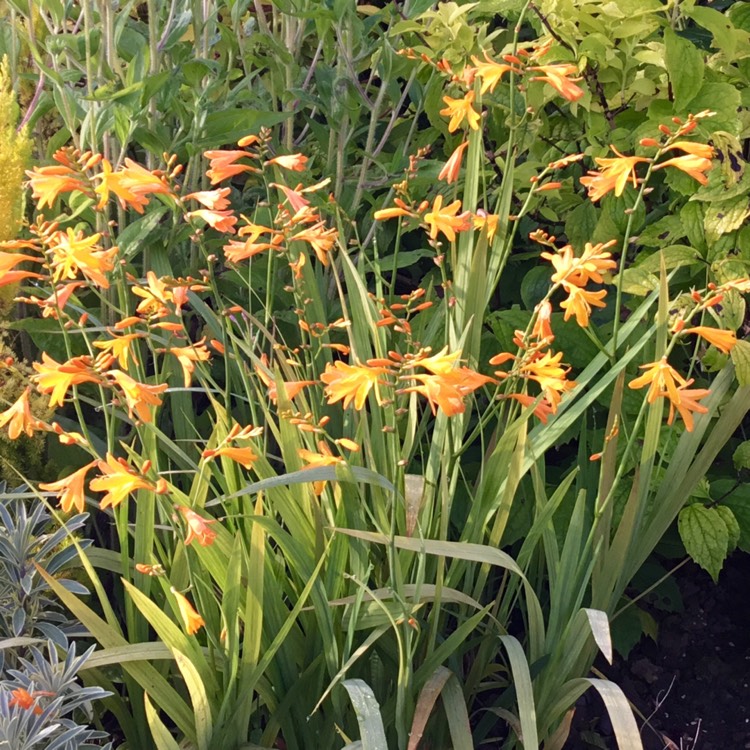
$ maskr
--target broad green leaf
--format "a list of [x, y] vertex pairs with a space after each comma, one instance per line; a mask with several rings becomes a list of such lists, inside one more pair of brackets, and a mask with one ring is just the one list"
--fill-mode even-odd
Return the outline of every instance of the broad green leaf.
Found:
[[[700, 259], [699, 253], [694, 248], [684, 245], [671, 245], [663, 248], [659, 251], [641, 259], [639, 258], [635, 267], [639, 270], [654, 273], [659, 271], [661, 260], [662, 257], [667, 270], [683, 265], [697, 263]], [[627, 271], [625, 278], [627, 281]]]
[[684, 110], [701, 88], [704, 76], [704, 64], [702, 52], [688, 40], [680, 36], [670, 28], [666, 28], [664, 34], [667, 69], [674, 93], [674, 107], [678, 113]]
[[272, 127], [282, 122], [289, 117], [290, 113], [266, 112], [250, 109], [227, 109], [216, 112], [211, 112], [206, 115], [202, 134], [196, 145], [200, 148], [217, 148], [222, 145], [233, 144], [241, 138], [258, 131], [262, 127]]
[[734, 464], [737, 469], [746, 469], [750, 468], [750, 440], [746, 440], [737, 447], [733, 455], [733, 460]]
[[722, 505], [717, 505], [714, 509], [721, 517], [727, 527], [728, 537], [728, 553], [732, 552], [736, 549], [740, 539], [741, 531], [740, 526], [733, 512], [729, 507]]
[[737, 545], [745, 552], [750, 552], [750, 485], [744, 484], [737, 485], [731, 480], [720, 480], [712, 485], [712, 489], [716, 492], [726, 496], [722, 498], [721, 505], [730, 509], [738, 525], [740, 534]]
[[715, 243], [721, 236], [739, 228], [750, 213], [750, 199], [743, 194], [735, 198], [719, 203], [712, 203], [708, 205], [704, 218], [704, 226], [707, 240], [711, 244]]
[[638, 266], [625, 269], [622, 275], [622, 289], [624, 293], [631, 294], [638, 296], [644, 296], [657, 289], [659, 285], [657, 277], [652, 273]]
[[750, 385], [750, 342], [739, 339], [736, 343], [731, 352], [731, 358], [735, 368], [735, 372], [738, 383], [742, 386]]
[[727, 15], [714, 8], [696, 6], [688, 9], [685, 14], [694, 20], [697, 24], [710, 31], [713, 37], [712, 46], [722, 51], [729, 60], [735, 60], [738, 44], [747, 57], [749, 40], [747, 32], [736, 29]]
[[729, 540], [729, 532], [722, 516], [715, 508], [710, 508], [697, 503], [688, 506], [681, 511], [678, 518], [678, 526], [681, 538], [689, 555], [698, 565], [705, 569], [716, 582], [728, 552]]

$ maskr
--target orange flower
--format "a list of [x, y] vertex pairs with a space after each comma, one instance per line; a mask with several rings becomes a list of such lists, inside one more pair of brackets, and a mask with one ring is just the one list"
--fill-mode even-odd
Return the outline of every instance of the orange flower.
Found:
[[488, 214], [483, 209], [479, 209], [472, 219], [474, 229], [481, 231], [486, 227], [487, 231], [487, 241], [492, 242], [498, 227], [499, 215], [495, 214]]
[[76, 279], [79, 271], [88, 279], [104, 289], [109, 288], [109, 281], [104, 274], [110, 272], [114, 267], [114, 259], [118, 251], [116, 247], [105, 250], [96, 245], [101, 237], [99, 233], [86, 237], [80, 231], [76, 232], [69, 227], [66, 233], [58, 232], [54, 235], [49, 250], [52, 256], [52, 265], [54, 269], [53, 278], [54, 283], [67, 279]]
[[144, 299], [139, 303], [136, 309], [137, 313], [148, 316], [163, 317], [171, 313], [169, 305], [174, 303], [174, 296], [173, 292], [163, 280], [157, 277], [153, 271], [147, 271], [147, 287], [134, 286], [132, 290], [135, 295]]
[[[433, 374], [447, 374], [453, 370], [460, 356], [460, 351], [448, 354], [448, 345], [432, 356], [423, 356], [419, 357], [409, 364], [409, 366], [420, 366], [426, 369]], [[429, 348], [424, 352], [430, 352]]]
[[736, 334], [732, 331], [701, 326], [684, 329], [683, 333], [693, 333], [700, 336], [725, 354], [729, 354], [737, 343]]
[[238, 263], [273, 248], [279, 249], [272, 243], [255, 243], [250, 240], [243, 242], [231, 241], [226, 245], [223, 246], [225, 256], [227, 261], [231, 263]]
[[169, 187], [158, 174], [153, 173], [130, 159], [126, 157], [124, 161], [125, 166], [115, 172], [107, 159], [102, 160], [102, 173], [94, 178], [101, 180], [101, 184], [94, 190], [100, 197], [98, 208], [103, 208], [108, 201], [110, 193], [114, 193], [123, 209], [130, 206], [140, 214], [144, 214], [144, 207], [150, 203], [147, 196], [159, 194], [170, 195], [171, 191]]
[[222, 211], [230, 207], [230, 202], [226, 199], [232, 190], [229, 188], [221, 188], [210, 191], [201, 191], [192, 193], [184, 196], [183, 200], [192, 199], [197, 201], [206, 208], [213, 211]]
[[[668, 424], [672, 425], [675, 414], [675, 409], [679, 412], [685, 424], [685, 428], [688, 432], [692, 432], [694, 427], [693, 412], [698, 413], [708, 413], [708, 408], [697, 402], [711, 393], [709, 389], [689, 389], [684, 386], [678, 388], [679, 402], [670, 401], [670, 408], [668, 420]], [[686, 385], [692, 384], [692, 379]]]
[[425, 215], [425, 221], [430, 227], [429, 235], [432, 240], [437, 239], [438, 232], [442, 232], [449, 241], [453, 242], [456, 237], [456, 232], [464, 231], [472, 228], [472, 222], [469, 211], [457, 215], [461, 207], [461, 201], [457, 200], [444, 208], [442, 207], [443, 195], [438, 195], [433, 203], [432, 210]]
[[551, 342], [555, 338], [551, 328], [551, 323], [552, 307], [550, 301], [546, 300], [537, 306], [535, 311], [537, 315], [531, 332], [531, 336], [540, 340], [546, 340]]
[[683, 388], [690, 384], [676, 371], [668, 363], [665, 356], [661, 360], [639, 367], [648, 371], [628, 384], [631, 389], [639, 389], [650, 383], [647, 399], [651, 404], [659, 397], [667, 396], [673, 405], [680, 404], [680, 397], [677, 384]]
[[8, 435], [11, 440], [17, 439], [23, 431], [29, 437], [33, 436], [35, 429], [39, 428], [41, 423], [32, 416], [29, 400], [30, 387], [27, 387], [22, 394], [13, 405], [6, 410], [0, 413], [0, 429], [8, 425]]
[[34, 362], [33, 367], [38, 374], [31, 377], [36, 381], [39, 392], [51, 394], [50, 407], [61, 406], [70, 387], [88, 382], [95, 383], [101, 383], [101, 377], [93, 367], [92, 359], [87, 356], [73, 358], [62, 364], [57, 362], [43, 351], [42, 356], [42, 363]]
[[212, 186], [224, 180], [244, 172], [259, 171], [252, 166], [236, 163], [239, 159], [251, 156], [248, 152], [241, 150], [211, 150], [204, 152], [204, 157], [210, 160], [210, 168], [205, 174], [210, 178]]
[[251, 469], [253, 464], [259, 458], [251, 446], [242, 447], [224, 446], [214, 450], [209, 449], [202, 452], [202, 457], [210, 459], [222, 455], [240, 464], [247, 469]]
[[64, 478], [51, 483], [41, 483], [38, 488], [57, 494], [60, 506], [63, 512], [68, 513], [75, 507], [78, 513], [83, 513], [85, 508], [85, 480], [88, 472], [97, 462], [93, 461]]
[[136, 563], [134, 567], [137, 572], [145, 575], [154, 576], [163, 576], [166, 572], [162, 565], [156, 564]]
[[494, 381], [488, 377], [480, 374], [466, 367], [461, 367], [441, 374], [419, 375], [410, 376], [422, 384], [399, 390], [400, 393], [416, 392], [426, 397], [428, 401], [433, 414], [437, 413], [438, 406], [448, 417], [465, 412], [464, 397], [485, 384]]
[[209, 524], [216, 523], [216, 519], [206, 519], [191, 509], [185, 506], [176, 506], [176, 508], [183, 516], [188, 528], [188, 534], [185, 540], [185, 545], [188, 546], [196, 539], [201, 546], [210, 546], [214, 541], [217, 535], [214, 531], [209, 528]]
[[494, 92], [495, 88], [505, 74], [512, 70], [518, 71], [511, 65], [498, 63], [492, 60], [486, 51], [484, 51], [485, 61], [482, 61], [474, 55], [470, 57], [475, 66], [475, 74], [481, 78], [482, 82], [480, 94], [484, 95], [487, 91]]
[[39, 693], [30, 694], [25, 688], [20, 687], [11, 691], [12, 697], [8, 703], [9, 709], [18, 706], [26, 711], [33, 707], [33, 713], [38, 715], [43, 713], [43, 709], [36, 703]]
[[570, 101], [575, 102], [583, 96], [584, 92], [581, 88], [575, 85], [574, 81], [580, 81], [580, 77], [572, 79], [568, 77], [578, 72], [575, 64], [551, 64], [539, 66], [529, 68], [529, 70], [542, 72], [544, 75], [530, 78], [533, 81], [542, 81], [547, 83], [555, 89], [561, 96]]
[[447, 107], [439, 112], [439, 114], [451, 117], [448, 127], [450, 133], [455, 132], [465, 118], [472, 130], [478, 130], [478, 124], [481, 118], [480, 114], [475, 111], [472, 105], [475, 97], [474, 92], [470, 90], [463, 99], [454, 99], [445, 95], [442, 100], [446, 103]]
[[314, 225], [290, 237], [288, 241], [304, 241], [309, 243], [312, 247], [318, 259], [324, 266], [328, 266], [328, 253], [332, 250], [335, 243], [338, 238], [338, 231], [334, 228], [324, 229], [324, 222], [320, 221]]
[[548, 351], [540, 358], [522, 364], [518, 373], [523, 377], [533, 380], [539, 384], [543, 391], [553, 413], [555, 413], [561, 400], [561, 394], [575, 387], [576, 383], [566, 379], [570, 368], [562, 367], [561, 360], [564, 353], [560, 352], [554, 355]]
[[594, 292], [586, 290], [574, 285], [563, 281], [563, 286], [568, 295], [568, 299], [560, 303], [560, 307], [565, 310], [564, 320], [566, 321], [573, 315], [575, 315], [577, 324], [582, 327], [587, 327], [592, 310], [592, 306], [602, 308], [606, 306], [602, 300], [606, 295], [606, 290], [601, 290]]
[[402, 200], [398, 198], [394, 199], [395, 206], [379, 210], [374, 212], [373, 217], [376, 220], [385, 220], [393, 218], [404, 217], [418, 218], [419, 213], [412, 211], [408, 205]]
[[678, 149], [697, 157], [710, 160], [714, 157], [715, 151], [711, 145], [685, 141], [676, 141], [664, 150]]
[[618, 198], [622, 194], [629, 179], [632, 181], [633, 186], [637, 187], [637, 177], [635, 169], [635, 164], [643, 162], [651, 162], [649, 158], [633, 156], [628, 157], [621, 154], [612, 144], [610, 149], [617, 154], [617, 158], [596, 158], [595, 160], [598, 165], [604, 168], [601, 172], [589, 171], [588, 176], [580, 178], [581, 183], [588, 188], [588, 195], [592, 202], [596, 202], [613, 189]]
[[600, 284], [604, 280], [602, 274], [614, 269], [618, 266], [615, 261], [611, 259], [611, 253], [604, 249], [616, 243], [614, 240], [607, 243], [600, 243], [593, 245], [586, 243], [584, 251], [580, 259], [574, 256], [572, 247], [568, 245], [558, 249], [555, 253], [545, 252], [541, 253], [541, 257], [550, 261], [556, 270], [551, 279], [554, 283], [565, 282], [583, 287], [591, 280]]
[[106, 352], [118, 360], [120, 368], [127, 368], [128, 360], [132, 360], [134, 364], [138, 364], [138, 360], [131, 348], [134, 341], [145, 336], [141, 333], [134, 333], [114, 337], [114, 338], [104, 341], [97, 341], [93, 342], [93, 346]]
[[702, 185], [706, 185], [709, 181], [704, 172], [710, 171], [714, 166], [711, 160], [697, 155], [689, 154], [686, 155], [672, 158], [655, 166], [654, 169], [660, 169], [669, 166], [675, 167], [688, 174], [695, 179]]
[[[456, 182], [460, 172], [464, 151], [469, 146], [469, 141], [464, 141], [454, 150], [446, 163], [438, 175], [438, 180], [444, 180], [449, 184]], [[376, 219], [378, 218], [377, 213], [383, 212], [376, 212]]]
[[[547, 424], [549, 415], [555, 413], [551, 405], [546, 399], [542, 398], [536, 405], [533, 412], [536, 417], [540, 419], [543, 424]], [[537, 398], [533, 396], [525, 394], [510, 394], [506, 397], [516, 400], [525, 408], [527, 408], [536, 402]]]
[[41, 259], [37, 257], [13, 252], [0, 252], [0, 279], [6, 274], [14, 269], [19, 264], [26, 261], [31, 262], [41, 262]]
[[[303, 449], [298, 449], [298, 454], [308, 465], [303, 468], [308, 469], [333, 465], [343, 462], [343, 457], [333, 455], [328, 445], [322, 439], [318, 444], [319, 453]], [[313, 491], [316, 496], [321, 495], [326, 485], [326, 480], [313, 482]]]
[[359, 410], [363, 408], [370, 390], [375, 387], [377, 402], [382, 403], [378, 391], [378, 385], [382, 383], [378, 378], [391, 372], [386, 367], [371, 367], [364, 365], [350, 365], [337, 360], [333, 365], [327, 364], [325, 369], [320, 378], [326, 385], [324, 390], [330, 404], [343, 400], [343, 405], [345, 409], [354, 401], [355, 410]]
[[[262, 365], [255, 368], [259, 378], [263, 382], [267, 389], [268, 396], [275, 405], [278, 399], [278, 394], [275, 380], [268, 375], [265, 368], [268, 368], [268, 357], [264, 354], [261, 358]], [[313, 385], [316, 381], [303, 380], [305, 381], [283, 381], [283, 387], [287, 398], [291, 400], [302, 391], [305, 386]]]
[[210, 360], [211, 355], [205, 344], [205, 337], [199, 341], [189, 346], [181, 347], [171, 347], [167, 351], [176, 357], [182, 369], [184, 378], [184, 388], [190, 387], [196, 362], [204, 362]]
[[204, 208], [189, 212], [185, 214], [186, 219], [190, 219], [196, 217], [203, 219], [210, 227], [220, 232], [231, 234], [235, 233], [234, 227], [238, 220], [231, 210], [213, 210]]
[[79, 174], [69, 167], [60, 165], [50, 165], [52, 166], [40, 167], [26, 172], [32, 191], [32, 196], [37, 202], [37, 208], [40, 210], [47, 206], [51, 208], [60, 194], [76, 191], [87, 192], [88, 187]]
[[155, 485], [137, 472], [122, 458], [115, 458], [112, 454], [108, 453], [105, 461], [98, 461], [97, 466], [101, 474], [90, 481], [90, 489], [95, 492], [103, 492], [107, 493], [100, 503], [100, 508], [117, 507], [130, 493], [140, 490], [152, 491], [163, 495], [167, 490], [166, 483]]
[[305, 170], [308, 157], [298, 153], [299, 154], [283, 155], [277, 156], [264, 162], [264, 166], [272, 165], [276, 165], [285, 169], [300, 172]]
[[184, 595], [180, 593], [173, 587], [169, 589], [176, 599], [180, 615], [183, 621], [188, 635], [192, 635], [198, 632], [201, 628], [205, 626], [205, 621], [201, 616], [193, 607], [188, 599]]
[[136, 413], [139, 420], [144, 423], [152, 422], [151, 406], [160, 406], [162, 402], [158, 395], [168, 389], [168, 384], [150, 385], [140, 383], [124, 372], [117, 370], [112, 370], [109, 374], [122, 390], [127, 404], [130, 418]]
[[282, 184], [273, 183], [269, 183], [269, 187], [276, 187], [283, 193], [290, 206], [295, 213], [303, 209], [310, 204], [310, 201], [305, 198], [299, 191]]

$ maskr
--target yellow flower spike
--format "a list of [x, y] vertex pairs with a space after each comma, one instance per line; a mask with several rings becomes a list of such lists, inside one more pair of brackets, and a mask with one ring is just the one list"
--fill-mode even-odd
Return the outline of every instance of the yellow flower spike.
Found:
[[198, 613], [187, 598], [173, 587], [169, 591], [175, 596], [179, 612], [185, 626], [186, 631], [188, 635], [193, 635], [198, 632], [201, 628], [205, 626], [205, 622], [201, 615]]

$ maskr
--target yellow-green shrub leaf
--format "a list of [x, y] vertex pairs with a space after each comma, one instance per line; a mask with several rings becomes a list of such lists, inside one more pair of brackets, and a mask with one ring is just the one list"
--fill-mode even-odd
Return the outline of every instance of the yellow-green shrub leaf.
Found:
[[679, 532], [686, 549], [691, 558], [701, 567], [709, 573], [716, 582], [728, 552], [729, 544], [729, 531], [723, 518], [716, 508], [711, 508], [698, 504], [693, 504], [683, 509], [680, 513], [678, 519]]
[[735, 367], [735, 373], [738, 381], [741, 386], [745, 386], [750, 385], [750, 342], [743, 340], [738, 340], [732, 350], [731, 355], [732, 361]]
[[704, 76], [704, 66], [703, 55], [699, 49], [688, 40], [681, 37], [671, 29], [667, 28], [664, 33], [666, 60], [669, 77], [674, 91], [674, 105], [676, 111], [683, 110], [701, 89]]

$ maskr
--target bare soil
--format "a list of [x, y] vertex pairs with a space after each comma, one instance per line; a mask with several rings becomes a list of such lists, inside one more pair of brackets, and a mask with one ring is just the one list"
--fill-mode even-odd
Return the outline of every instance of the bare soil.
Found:
[[[597, 668], [622, 687], [631, 703], [648, 720], [638, 719], [645, 750], [743, 750], [750, 747], [750, 555], [735, 552], [728, 560], [717, 584], [695, 564], [689, 563], [676, 574], [684, 608], [682, 612], [667, 613], [651, 610], [658, 623], [658, 641], [643, 637], [625, 661], [617, 656], [614, 665], [597, 664]], [[618, 749], [603, 704], [592, 690], [578, 704], [573, 728], [565, 750]]]

